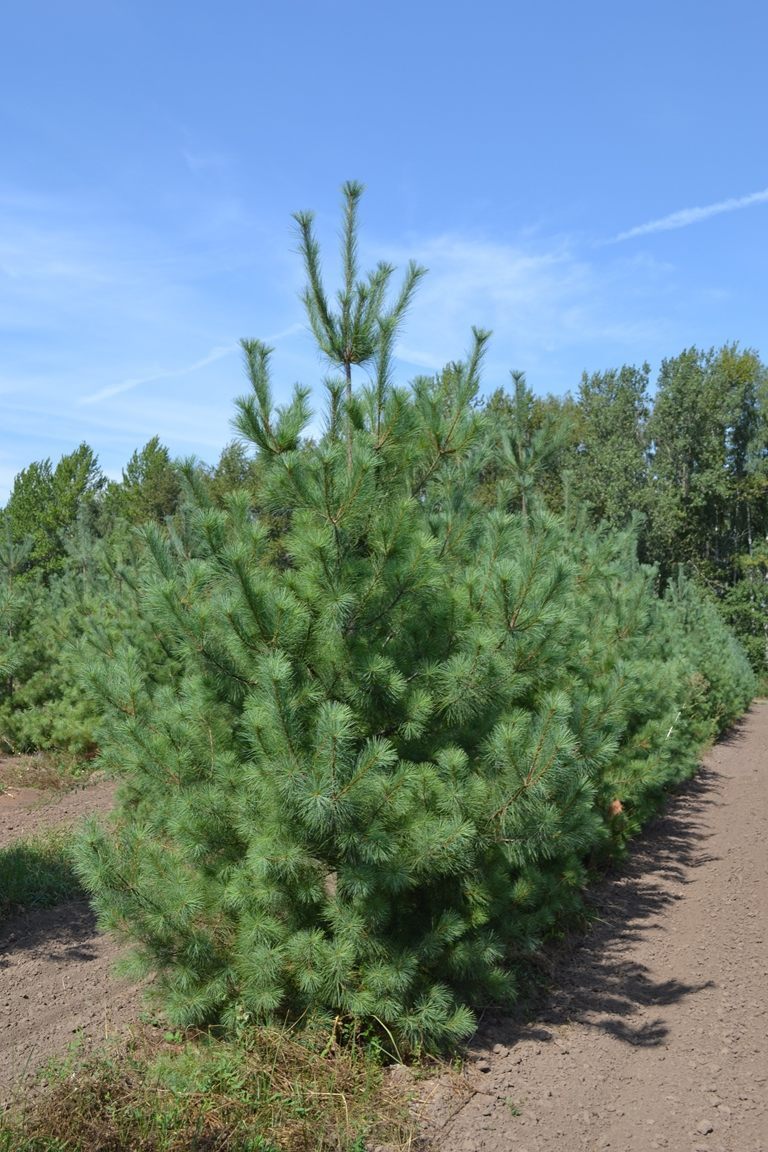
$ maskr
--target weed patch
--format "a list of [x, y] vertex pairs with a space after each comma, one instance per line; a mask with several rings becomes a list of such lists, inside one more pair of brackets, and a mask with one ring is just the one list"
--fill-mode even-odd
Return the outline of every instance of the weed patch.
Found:
[[91, 1058], [74, 1069], [71, 1060], [62, 1064], [57, 1074], [47, 1069], [48, 1088], [31, 1103], [8, 1115], [0, 1126], [0, 1152], [191, 1152], [353, 1152], [380, 1143], [408, 1144], [410, 1134], [406, 1106], [400, 1093], [386, 1087], [378, 1054], [358, 1046], [329, 1048], [327, 1030], [307, 1028], [300, 1033], [281, 1028], [255, 1029], [237, 1040], [222, 1041], [203, 1033], [170, 1043], [158, 1029], [144, 1027], [112, 1054]]
[[36, 788], [45, 791], [66, 791], [87, 780], [93, 771], [92, 763], [80, 756], [65, 752], [42, 751], [31, 754], [17, 754], [0, 760], [0, 793], [14, 787]]

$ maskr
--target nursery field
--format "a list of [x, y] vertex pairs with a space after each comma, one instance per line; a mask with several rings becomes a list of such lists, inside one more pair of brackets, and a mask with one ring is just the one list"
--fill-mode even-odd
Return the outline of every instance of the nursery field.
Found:
[[[588, 1150], [707, 1149], [713, 1152], [763, 1152], [768, 1145], [768, 1009], [764, 995], [768, 970], [768, 859], [764, 848], [768, 813], [768, 702], [762, 701], [708, 754], [698, 775], [682, 787], [634, 844], [626, 862], [590, 893], [592, 924], [587, 934], [563, 942], [547, 960], [547, 988], [533, 1014], [518, 1018], [486, 1014], [472, 1040], [464, 1070], [447, 1069], [439, 1076], [400, 1075], [413, 1098], [414, 1126], [408, 1145], [447, 1152]], [[110, 975], [118, 948], [97, 931], [86, 901], [71, 901], [10, 916], [0, 927], [0, 1002], [3, 1006], [0, 1054], [0, 1097], [5, 1104], [26, 1089], [34, 1073], [52, 1056], [63, 1056], [75, 1038], [84, 1050], [127, 1027], [140, 1013], [140, 990]], [[108, 809], [112, 785], [100, 781], [62, 794], [13, 786], [0, 796], [0, 846], [77, 822], [86, 814]]]

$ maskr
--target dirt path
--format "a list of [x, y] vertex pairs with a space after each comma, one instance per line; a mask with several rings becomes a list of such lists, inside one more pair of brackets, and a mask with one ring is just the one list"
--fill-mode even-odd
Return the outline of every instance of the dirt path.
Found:
[[448, 1076], [425, 1087], [421, 1111], [425, 1134], [439, 1152], [644, 1152], [658, 1148], [678, 1152], [768, 1152], [768, 702], [758, 702], [733, 735], [709, 753], [703, 769], [636, 844], [630, 862], [593, 895], [599, 917], [590, 933], [556, 966], [553, 992], [536, 1022], [526, 1024], [498, 1018], [485, 1020], [475, 1039], [472, 1064], [460, 1083]]
[[65, 1057], [70, 1047], [84, 1055], [105, 1039], [123, 1030], [138, 1015], [142, 1005], [140, 990], [128, 982], [115, 977], [112, 970], [120, 952], [113, 939], [97, 932], [93, 915], [86, 902], [70, 902], [51, 909], [38, 910], [15, 917], [0, 927], [0, 1108], [22, 1092], [31, 1077], [52, 1058]]
[[[69, 902], [54, 908], [22, 913], [0, 923], [0, 1107], [22, 1091], [32, 1075], [51, 1058], [63, 1056], [73, 1042], [84, 1052], [134, 1019], [142, 1004], [138, 988], [115, 978], [111, 971], [120, 951], [112, 939], [97, 932], [93, 915], [86, 902]], [[102, 781], [61, 794], [49, 794], [33, 788], [10, 788], [0, 796], [0, 847], [52, 827], [78, 824], [87, 815], [111, 810], [115, 789], [112, 783]]]

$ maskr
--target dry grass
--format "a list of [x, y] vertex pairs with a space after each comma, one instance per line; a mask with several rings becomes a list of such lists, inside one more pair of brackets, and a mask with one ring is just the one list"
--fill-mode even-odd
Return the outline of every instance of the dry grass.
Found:
[[44, 791], [66, 791], [88, 779], [92, 769], [88, 762], [71, 754], [55, 752], [38, 752], [30, 754], [20, 754], [0, 758], [0, 792], [8, 789], [21, 787], [38, 789]]
[[250, 1029], [235, 1041], [216, 1040], [204, 1034], [182, 1038], [145, 1025], [128, 1041], [108, 1055], [46, 1071], [47, 1085], [31, 1103], [0, 1120], [0, 1152], [279, 1152], [360, 1152], [378, 1145], [404, 1150], [413, 1148], [407, 1104], [402, 1092], [387, 1083], [378, 1051], [356, 1045], [336, 1046], [328, 1032], [317, 1027], [296, 1032], [286, 1028]]

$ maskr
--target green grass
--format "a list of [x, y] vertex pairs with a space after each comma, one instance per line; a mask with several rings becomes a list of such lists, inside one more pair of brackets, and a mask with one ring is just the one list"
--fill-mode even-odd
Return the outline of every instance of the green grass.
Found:
[[380, 1143], [409, 1147], [411, 1135], [406, 1103], [401, 1095], [386, 1088], [379, 1052], [356, 1045], [336, 1046], [326, 1029], [307, 1027], [298, 1032], [285, 1028], [250, 1029], [236, 1040], [220, 1040], [201, 1033], [179, 1041], [145, 1025], [123, 1047], [74, 1067], [71, 1061], [46, 1071], [48, 1086], [38, 1098], [0, 1119], [0, 1152], [359, 1152]]
[[71, 860], [72, 833], [64, 830], [53, 830], [35, 837], [19, 840], [0, 850], [0, 920], [20, 908], [50, 907], [70, 899], [85, 898], [85, 894], [75, 873]]

